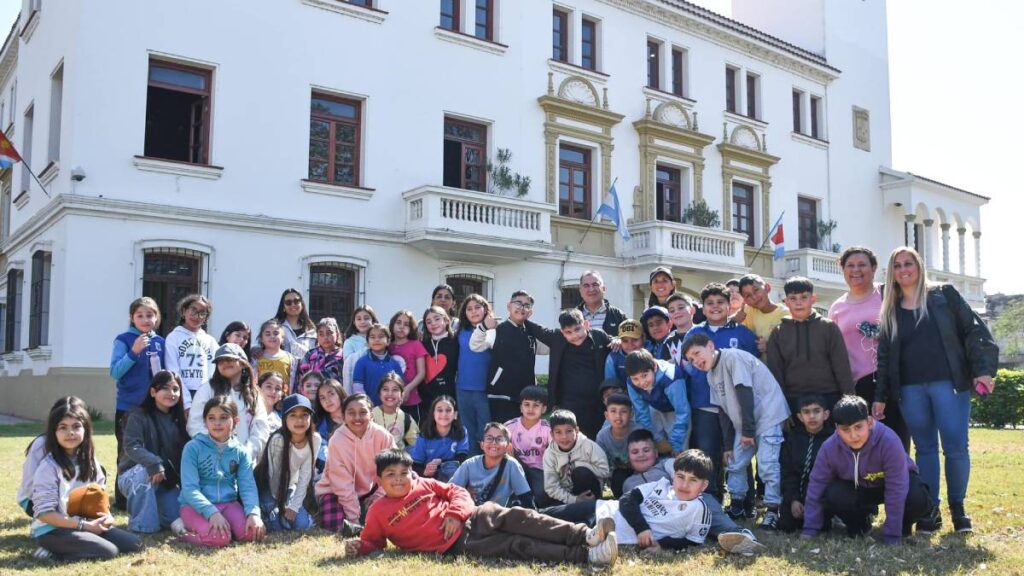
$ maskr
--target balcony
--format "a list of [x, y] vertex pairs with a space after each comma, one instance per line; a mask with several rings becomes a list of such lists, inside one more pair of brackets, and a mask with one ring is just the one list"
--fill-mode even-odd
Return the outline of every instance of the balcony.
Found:
[[845, 281], [842, 274], [842, 270], [838, 262], [838, 254], [831, 252], [807, 248], [786, 251], [784, 258], [785, 263], [783, 276], [787, 278], [793, 276], [803, 276], [815, 281], [823, 282], [827, 287], [845, 290]]
[[648, 221], [629, 227], [631, 238], [626, 244], [624, 256], [635, 259], [636, 264], [660, 264], [726, 272], [745, 273], [744, 246], [747, 238], [745, 234], [730, 232], [715, 228], [707, 228], [665, 221]]
[[975, 276], [970, 276], [934, 269], [929, 269], [927, 277], [930, 282], [952, 284], [972, 308], [976, 310], [983, 311], [986, 307], [985, 302], [984, 285], [985, 279]]
[[496, 260], [514, 260], [548, 253], [552, 250], [550, 218], [554, 210], [552, 206], [512, 197], [438, 186], [424, 186], [402, 193], [406, 205], [405, 228], [407, 243], [439, 259], [486, 263], [492, 263]]

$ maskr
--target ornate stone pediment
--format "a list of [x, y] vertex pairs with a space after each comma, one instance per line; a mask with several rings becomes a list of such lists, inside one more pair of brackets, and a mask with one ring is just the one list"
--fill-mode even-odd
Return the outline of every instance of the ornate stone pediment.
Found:
[[581, 76], [569, 76], [564, 79], [559, 86], [557, 93], [558, 97], [574, 102], [596, 107], [600, 106], [600, 102], [598, 92], [591, 82]]
[[690, 130], [694, 129], [691, 117], [687, 110], [679, 104], [674, 102], [663, 102], [657, 106], [653, 114], [653, 118], [657, 121], [664, 124], [675, 127]]
[[763, 143], [757, 134], [751, 127], [740, 125], [734, 128], [729, 140], [731, 144], [761, 152], [765, 152]]

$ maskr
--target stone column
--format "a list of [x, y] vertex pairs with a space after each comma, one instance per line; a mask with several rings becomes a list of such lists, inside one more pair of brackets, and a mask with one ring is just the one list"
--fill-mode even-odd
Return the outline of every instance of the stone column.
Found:
[[933, 237], [933, 228], [934, 220], [929, 218], [922, 221], [924, 225], [922, 243], [923, 252], [922, 256], [924, 259], [926, 269], [930, 269], [935, 267], [935, 256], [934, 252], [935, 244]]
[[905, 217], [905, 225], [907, 246], [914, 247], [916, 243], [915, 240], [916, 233], [915, 226], [916, 215], [912, 214], [907, 214]]
[[966, 265], [965, 242], [966, 227], [958, 227], [957, 231], [959, 236], [959, 274], [966, 275]]
[[973, 236], [975, 240], [975, 256], [976, 260], [975, 273], [977, 277], [981, 278], [981, 261], [980, 257], [981, 253], [980, 241], [981, 233], [980, 231], [974, 231]]
[[942, 223], [940, 226], [942, 238], [942, 255], [943, 259], [942, 268], [943, 272], [949, 272], [949, 232], [951, 225], [948, 223]]

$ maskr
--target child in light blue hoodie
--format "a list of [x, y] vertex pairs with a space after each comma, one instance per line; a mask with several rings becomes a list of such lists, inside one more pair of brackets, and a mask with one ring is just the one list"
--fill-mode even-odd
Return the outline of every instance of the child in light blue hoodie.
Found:
[[240, 541], [260, 540], [266, 533], [261, 517], [258, 491], [253, 472], [253, 464], [248, 450], [233, 438], [232, 431], [238, 420], [238, 407], [232, 399], [226, 396], [214, 396], [202, 408], [207, 432], [197, 434], [184, 448], [181, 463], [181, 490], [180, 494], [181, 516], [187, 531], [182, 537], [184, 541], [201, 546], [222, 547], [230, 543], [233, 538]]
[[634, 408], [635, 419], [638, 425], [653, 432], [659, 452], [664, 455], [680, 453], [687, 448], [690, 424], [690, 406], [687, 397], [687, 387], [686, 372], [667, 362], [656, 360], [650, 351], [642, 349], [631, 353], [626, 357], [625, 369], [629, 379], [627, 389]]

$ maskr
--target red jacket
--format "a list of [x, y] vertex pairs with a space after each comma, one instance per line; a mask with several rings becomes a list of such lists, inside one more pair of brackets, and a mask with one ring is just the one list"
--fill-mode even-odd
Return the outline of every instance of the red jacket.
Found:
[[441, 527], [445, 518], [452, 517], [464, 523], [475, 510], [474, 502], [468, 491], [460, 486], [439, 482], [430, 478], [413, 477], [411, 491], [402, 499], [386, 497], [376, 500], [369, 508], [361, 537], [360, 556], [384, 549], [388, 539], [401, 550], [418, 552], [443, 553], [460, 537], [461, 529], [449, 539], [444, 539]]

